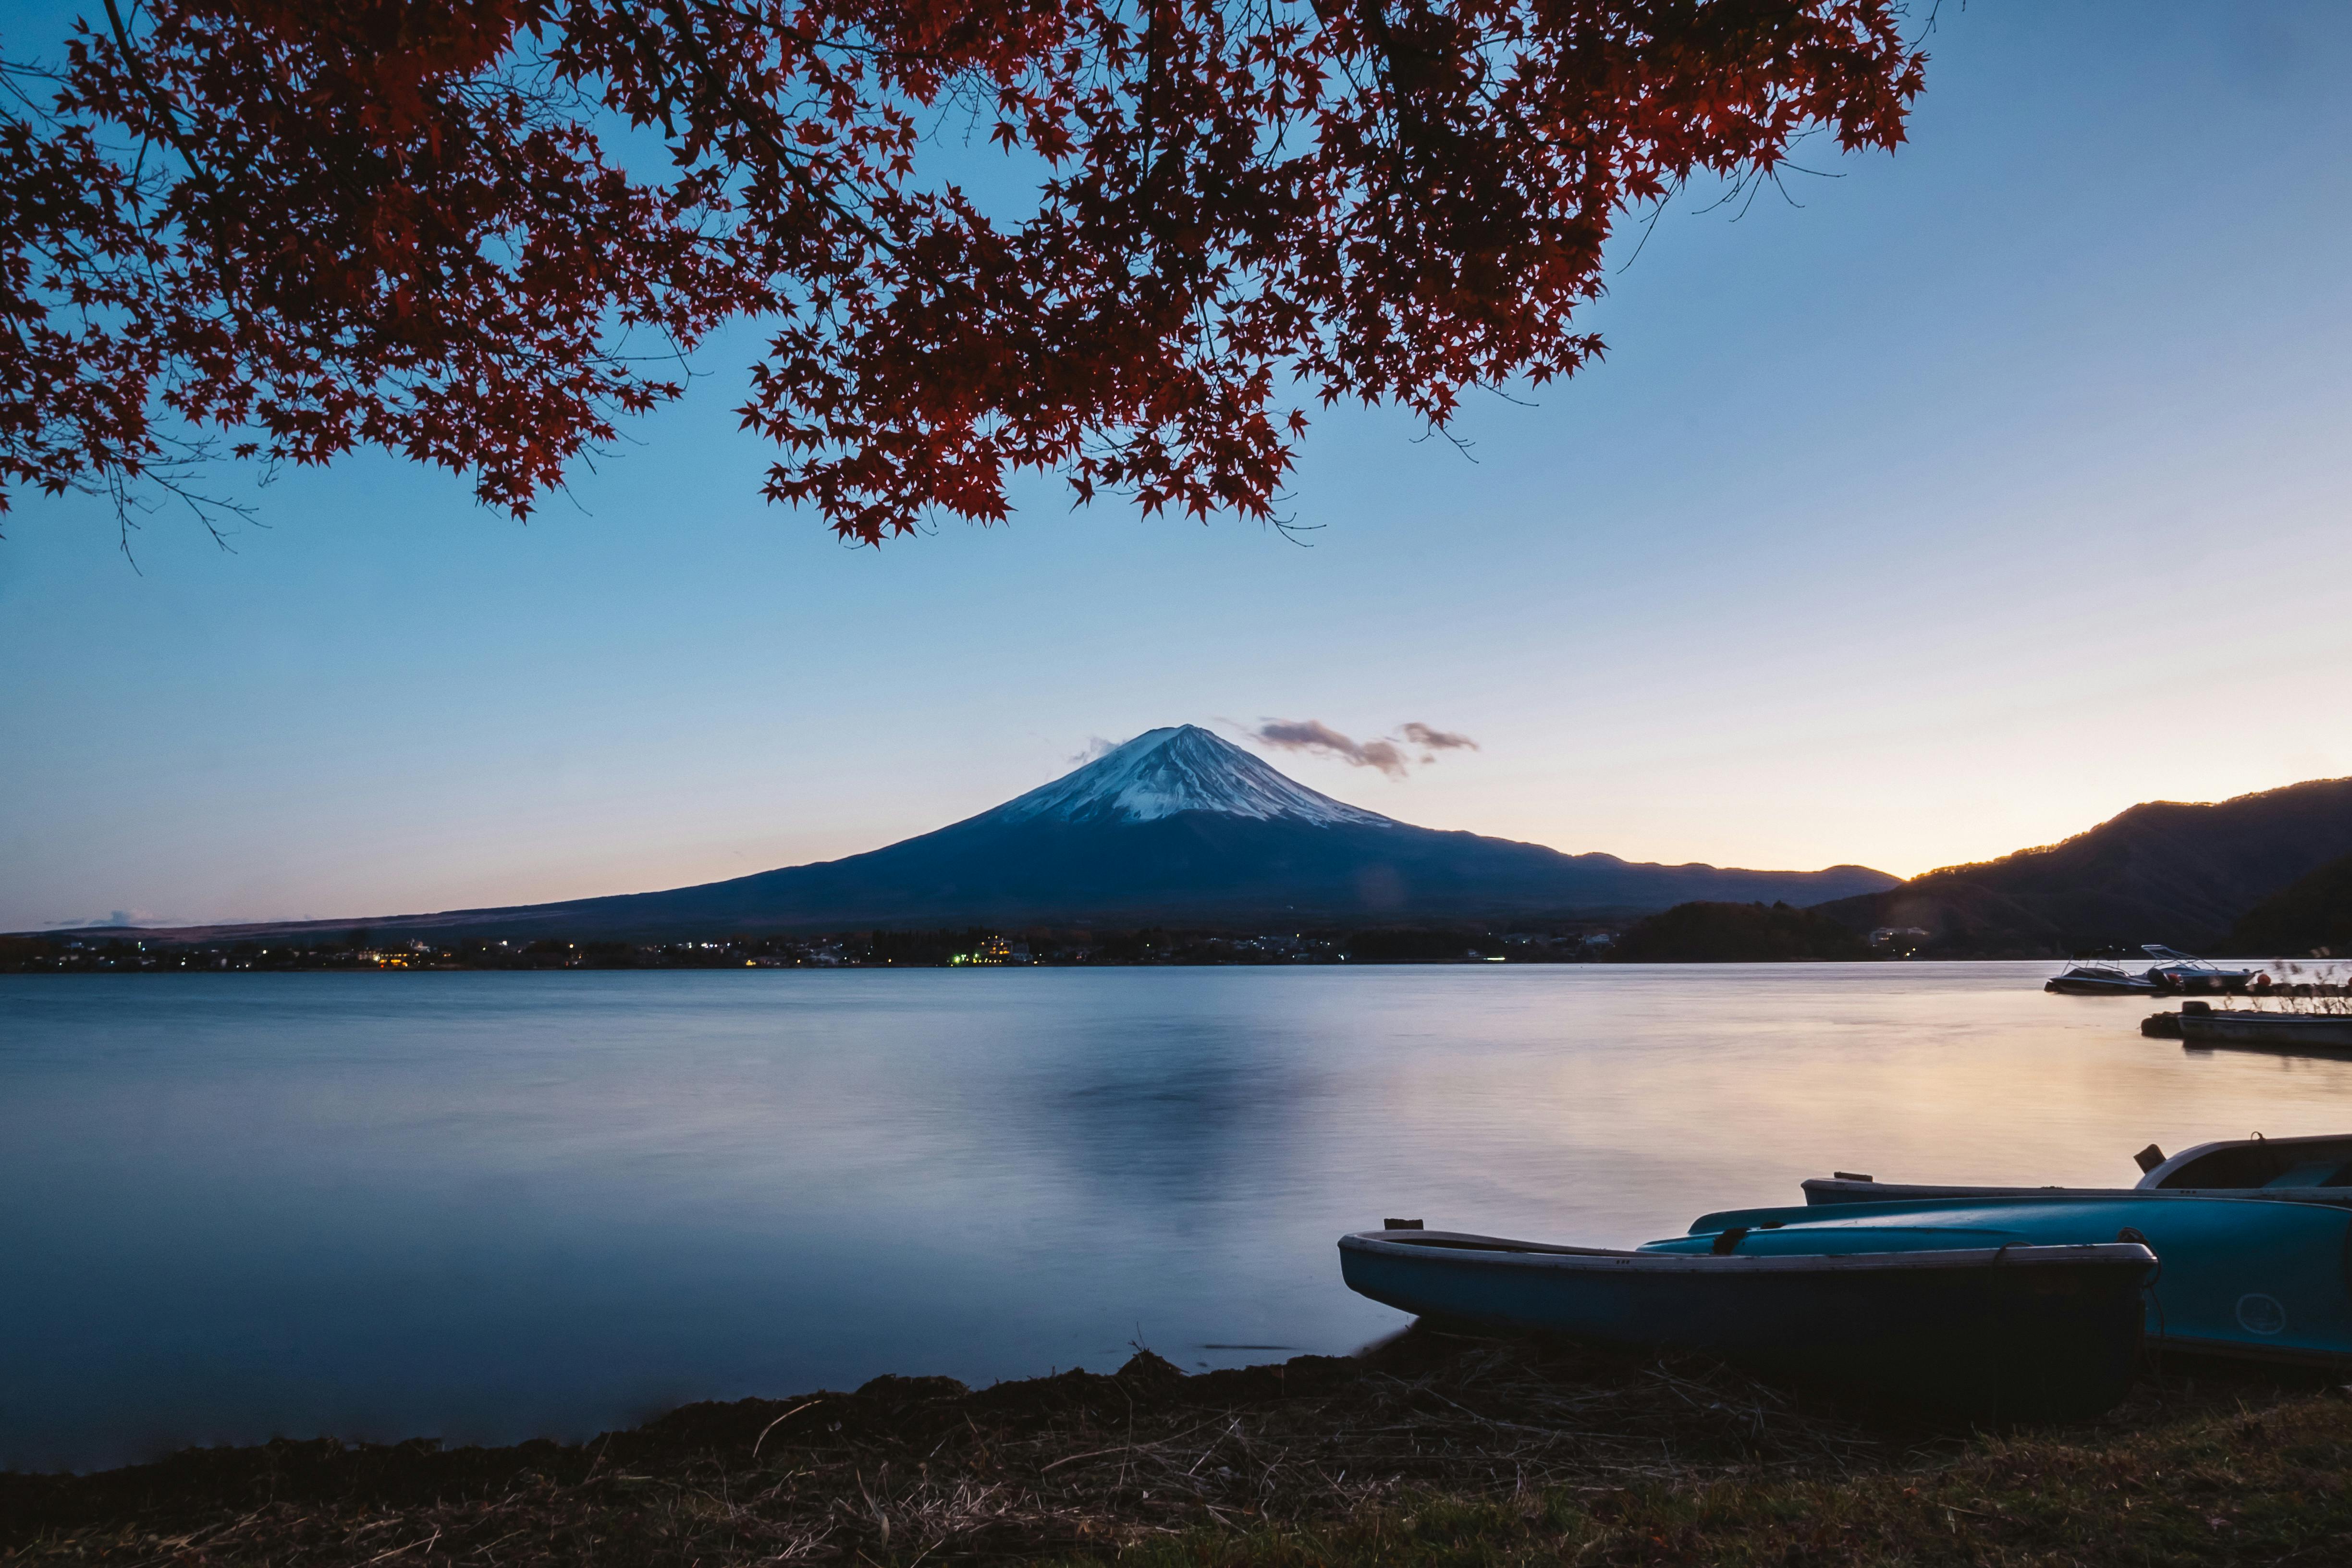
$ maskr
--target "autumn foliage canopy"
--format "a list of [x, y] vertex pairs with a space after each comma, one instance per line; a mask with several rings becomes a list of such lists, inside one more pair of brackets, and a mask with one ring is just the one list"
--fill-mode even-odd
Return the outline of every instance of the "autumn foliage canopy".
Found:
[[[0, 108], [0, 488], [180, 492], [211, 452], [311, 464], [370, 445], [466, 472], [485, 501], [520, 515], [626, 417], [681, 393], [683, 355], [730, 318], [757, 317], [769, 342], [740, 418], [778, 447], [766, 493], [815, 508], [844, 537], [873, 542], [936, 517], [1001, 518], [1009, 477], [1025, 467], [1159, 508], [1272, 516], [1309, 406], [1347, 399], [1395, 403], [1443, 427], [1470, 387], [1569, 375], [1599, 350], [1575, 312], [1600, 292], [1612, 227], [1694, 175], [1769, 180], [1812, 131], [1850, 150], [1897, 144], [1922, 73], [1894, 0], [107, 0], [62, 41], [9, 38]], [[958, 184], [985, 155], [1021, 176], [1014, 213]]]

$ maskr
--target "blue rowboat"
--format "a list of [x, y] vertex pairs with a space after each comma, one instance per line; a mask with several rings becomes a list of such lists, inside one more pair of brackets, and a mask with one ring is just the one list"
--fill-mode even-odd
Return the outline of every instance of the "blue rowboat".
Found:
[[1801, 1184], [1809, 1205], [1876, 1204], [1945, 1199], [2082, 1199], [2142, 1196], [2258, 1199], [2266, 1201], [2352, 1205], [2352, 1134], [2267, 1139], [2257, 1134], [2251, 1138], [2201, 1143], [2168, 1158], [2153, 1143], [2135, 1157], [2144, 1174], [2133, 1187], [2006, 1186], [1979, 1184], [1901, 1184], [1878, 1182], [1869, 1175], [1840, 1172], [1828, 1178], [1810, 1178]]
[[2042, 1245], [1998, 1240], [1913, 1247], [1916, 1231], [1899, 1226], [1874, 1237], [1843, 1226], [1820, 1232], [1811, 1251], [1779, 1241], [1757, 1245], [1748, 1231], [1626, 1251], [1555, 1246], [1458, 1233], [1395, 1228], [1349, 1235], [1339, 1241], [1343, 1279], [1357, 1292], [1417, 1315], [1509, 1330], [1552, 1331], [1615, 1343], [1697, 1350], [1775, 1371], [1834, 1380], [1994, 1419], [2074, 1418], [2109, 1409], [2129, 1388], [2141, 1334], [2141, 1288], [2156, 1271], [2149, 1249], [2136, 1243]]
[[1690, 1236], [1659, 1246], [1706, 1253], [1733, 1232], [1742, 1236], [1741, 1251], [1818, 1248], [1841, 1231], [1852, 1230], [1855, 1246], [1877, 1247], [1890, 1231], [1900, 1229], [1917, 1247], [1981, 1247], [1997, 1240], [2042, 1247], [2125, 1237], [2147, 1243], [2161, 1269], [2146, 1296], [2146, 1333], [2150, 1342], [2179, 1350], [2324, 1364], [2352, 1362], [2352, 1211], [2330, 1205], [2140, 1194], [2089, 1198], [2061, 1194], [2002, 1199], [1937, 1199], [1724, 1211], [1695, 1220]]

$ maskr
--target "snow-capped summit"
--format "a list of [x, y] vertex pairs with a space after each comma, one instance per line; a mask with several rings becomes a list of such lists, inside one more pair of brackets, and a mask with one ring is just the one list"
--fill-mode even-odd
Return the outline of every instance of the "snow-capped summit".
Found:
[[1323, 826], [1402, 826], [1390, 817], [1339, 802], [1295, 782], [1265, 762], [1202, 728], [1188, 725], [1150, 730], [1055, 781], [1013, 799], [978, 820], [1008, 823], [1044, 820], [1091, 823], [1149, 822], [1190, 811], [1263, 820], [1292, 820]]

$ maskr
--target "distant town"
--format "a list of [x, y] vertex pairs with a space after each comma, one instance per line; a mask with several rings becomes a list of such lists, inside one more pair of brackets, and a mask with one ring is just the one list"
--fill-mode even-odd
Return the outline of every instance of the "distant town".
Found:
[[1635, 920], [1569, 919], [1515, 927], [1467, 924], [1276, 931], [1178, 928], [875, 931], [816, 935], [730, 935], [667, 942], [417, 938], [359, 928], [347, 932], [253, 940], [165, 941], [131, 931], [0, 937], [0, 973], [190, 973], [215, 972], [699, 969], [1456, 963], [1554, 963], [1692, 959], [1841, 959], [1911, 957], [1925, 931], [1885, 927], [1863, 936], [1789, 905], [1687, 904]]
[[675, 942], [444, 941], [380, 938], [362, 930], [340, 940], [163, 943], [135, 937], [0, 938], [0, 972], [30, 973], [411, 970], [554, 970], [1263, 964], [1371, 963], [1559, 963], [1589, 960], [1606, 952], [1618, 934], [1612, 930], [1487, 932], [1462, 929], [1270, 933], [1148, 930], [1078, 933], [912, 931], [780, 937], [737, 936]]

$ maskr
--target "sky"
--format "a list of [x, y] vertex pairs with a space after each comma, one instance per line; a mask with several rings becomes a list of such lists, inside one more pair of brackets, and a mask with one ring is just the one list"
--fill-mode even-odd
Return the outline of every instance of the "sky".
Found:
[[524, 525], [476, 506], [465, 482], [374, 455], [278, 479], [226, 552], [191, 523], [151, 519], [127, 563], [101, 505], [18, 497], [0, 559], [0, 930], [126, 917], [146, 923], [352, 916], [551, 900], [693, 883], [868, 849], [971, 815], [1062, 773], [1100, 742], [1191, 721], [1239, 740], [1270, 721], [1320, 724], [1363, 743], [1416, 722], [1475, 740], [1396, 774], [1325, 752], [1263, 751], [1304, 784], [1405, 820], [1643, 859], [1790, 868], [1854, 861], [1904, 875], [2064, 837], [2144, 799], [2208, 800], [2352, 771], [2352, 441], [2351, 9], [2336, 5], [1946, 3], [1908, 145], [1893, 155], [1802, 158], [1822, 173], [1739, 210], [1673, 204], [1590, 315], [1610, 353], [1569, 386], [1469, 402], [1465, 455], [1392, 411], [1327, 410], [1306, 440], [1288, 507], [1306, 545], [1248, 521], [1144, 518], [1117, 500], [1074, 511], [1058, 480], [1024, 483], [1013, 521], [855, 550], [757, 493], [770, 452], [734, 426], [756, 329], [707, 344], [688, 398], [651, 416]]

